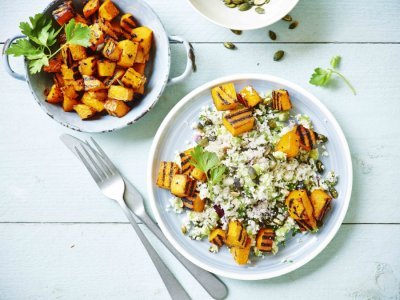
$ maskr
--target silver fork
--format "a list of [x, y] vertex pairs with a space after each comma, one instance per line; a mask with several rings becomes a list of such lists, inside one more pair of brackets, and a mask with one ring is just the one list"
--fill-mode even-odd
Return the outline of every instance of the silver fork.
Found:
[[163, 262], [155, 250], [149, 242], [134, 219], [123, 197], [125, 190], [125, 184], [123, 179], [119, 172], [111, 162], [111, 161], [102, 157], [88, 144], [91, 154], [82, 144], [82, 148], [86, 156], [86, 158], [76, 146], [75, 150], [81, 160], [91, 175], [102, 192], [105, 196], [116, 201], [121, 207], [124, 213], [130, 222], [147, 251], [159, 273], [172, 299], [190, 299], [190, 297], [172, 273]]

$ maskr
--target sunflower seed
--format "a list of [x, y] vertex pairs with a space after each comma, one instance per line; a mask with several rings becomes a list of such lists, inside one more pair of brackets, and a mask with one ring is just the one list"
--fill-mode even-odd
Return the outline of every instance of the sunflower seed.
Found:
[[240, 30], [231, 29], [232, 32], [237, 35], [241, 35], [242, 33], [242, 31]]
[[296, 21], [292, 22], [289, 26], [289, 29], [295, 29], [298, 25], [298, 21]]
[[251, 6], [248, 2], [244, 2], [246, 3], [241, 3], [243, 4], [239, 5], [238, 9], [241, 11], [246, 11], [250, 9], [251, 7]]
[[277, 51], [274, 55], [273, 58], [274, 61], [279, 61], [283, 58], [284, 54], [284, 51], [282, 50]]
[[271, 40], [276, 40], [277, 36], [275, 32], [270, 30], [269, 31], [269, 36]]
[[259, 14], [265, 14], [265, 9], [261, 7], [260, 8], [259, 6], [255, 8], [255, 11]]
[[225, 48], [232, 50], [236, 48], [236, 47], [233, 43], [229, 42], [224, 42], [224, 44], [223, 44]]
[[289, 15], [287, 15], [283, 17], [282, 20], [289, 22], [293, 21], [292, 20], [292, 17]]

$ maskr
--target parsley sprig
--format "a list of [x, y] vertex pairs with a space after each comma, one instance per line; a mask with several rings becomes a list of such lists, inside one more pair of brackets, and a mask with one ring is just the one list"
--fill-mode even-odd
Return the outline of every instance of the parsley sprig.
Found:
[[347, 85], [355, 96], [357, 94], [356, 93], [355, 89], [346, 77], [338, 71], [335, 69], [339, 66], [341, 58], [340, 56], [334, 56], [331, 60], [330, 62], [331, 68], [324, 69], [319, 67], [315, 69], [313, 74], [311, 76], [309, 83], [318, 86], [326, 86], [329, 82], [331, 79], [332, 74], [335, 74], [341, 78]]
[[194, 166], [206, 174], [207, 178], [210, 183], [214, 185], [221, 181], [224, 173], [225, 173], [226, 167], [222, 165], [218, 157], [215, 153], [206, 151], [200, 146], [196, 146], [190, 153], [192, 157], [190, 162]]
[[90, 30], [88, 27], [76, 22], [72, 19], [65, 25], [66, 43], [53, 52], [52, 49], [57, 41], [57, 37], [64, 27], [64, 26], [57, 29], [54, 27], [51, 19], [41, 13], [29, 18], [29, 22], [21, 22], [19, 26], [22, 32], [27, 38], [17, 40], [6, 52], [6, 54], [16, 56], [25, 56], [29, 61], [28, 65], [30, 73], [33, 74], [40, 72], [43, 66], [49, 66], [49, 60], [59, 52], [63, 48], [73, 44], [88, 47], [90, 44]]

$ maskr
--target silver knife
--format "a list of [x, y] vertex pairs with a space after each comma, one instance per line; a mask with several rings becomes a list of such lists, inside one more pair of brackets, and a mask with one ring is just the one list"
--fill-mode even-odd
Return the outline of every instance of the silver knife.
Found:
[[[142, 221], [148, 228], [169, 250], [182, 264], [214, 299], [224, 299], [228, 294], [227, 286], [217, 277], [211, 273], [195, 265], [188, 260], [177, 251], [165, 237], [159, 228], [146, 212], [143, 198], [136, 188], [123, 176], [126, 186], [125, 191], [124, 198], [133, 215]], [[79, 159], [79, 157], [75, 149], [76, 147], [85, 145], [85, 142], [69, 134], [63, 134], [59, 137], [65, 145], [69, 148], [74, 155]]]

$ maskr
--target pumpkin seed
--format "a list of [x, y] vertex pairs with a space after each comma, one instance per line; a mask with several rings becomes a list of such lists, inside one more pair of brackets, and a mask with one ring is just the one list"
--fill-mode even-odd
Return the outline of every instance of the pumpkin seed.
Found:
[[323, 173], [325, 168], [323, 164], [320, 160], [317, 160], [316, 162], [316, 166], [317, 170], [319, 173]]
[[323, 143], [327, 142], [328, 140], [328, 139], [325, 135], [321, 134], [318, 133], [317, 135], [317, 139], [321, 141]]
[[264, 4], [265, 4], [266, 0], [254, 0], [254, 5], [260, 6]]
[[182, 234], [186, 234], [187, 232], [187, 227], [186, 226], [182, 226], [181, 229]]
[[198, 145], [202, 147], [206, 147], [209, 143], [209, 142], [208, 138], [203, 138], [198, 141]]
[[234, 8], [238, 5], [232, 3], [230, 4], [224, 4], [228, 7], [230, 8]]
[[243, 2], [244, 4], [244, 0], [232, 0], [232, 3], [238, 5], [242, 4]]
[[336, 189], [332, 187], [330, 187], [329, 189], [329, 193], [333, 196], [332, 197], [336, 199], [338, 197], [338, 193]]
[[232, 2], [232, 0], [224, 0], [224, 3], [227, 4], [231, 4]]
[[240, 30], [231, 29], [232, 32], [237, 35], [241, 35], [242, 33], [242, 31]]
[[286, 15], [281, 19], [288, 22], [290, 22], [292, 21], [292, 17], [288, 14]]
[[232, 50], [236, 48], [236, 47], [233, 43], [229, 42], [224, 42], [223, 44], [225, 48]]
[[265, 14], [265, 9], [261, 7], [260, 8], [259, 6], [255, 8], [255, 11], [259, 14]]
[[253, 180], [257, 178], [257, 174], [256, 170], [252, 167], [250, 167], [252, 166], [248, 167], [248, 173], [249, 177]]
[[248, 2], [244, 2], [246, 3], [241, 3], [243, 4], [239, 5], [238, 9], [241, 11], [246, 11], [250, 9], [251, 7], [251, 6]]
[[298, 25], [298, 21], [296, 21], [292, 22], [289, 26], [289, 29], [295, 29]]
[[271, 40], [276, 40], [277, 36], [275, 32], [270, 30], [269, 31], [269, 36]]
[[277, 51], [274, 55], [273, 58], [274, 61], [279, 61], [283, 58], [284, 54], [284, 51], [282, 50]]
[[268, 120], [268, 125], [270, 129], [272, 129], [276, 128], [276, 121], [272, 119]]

